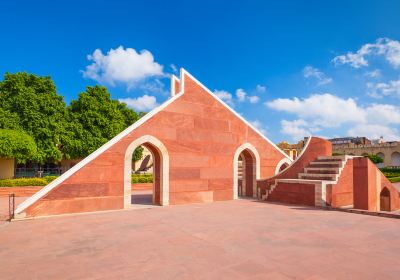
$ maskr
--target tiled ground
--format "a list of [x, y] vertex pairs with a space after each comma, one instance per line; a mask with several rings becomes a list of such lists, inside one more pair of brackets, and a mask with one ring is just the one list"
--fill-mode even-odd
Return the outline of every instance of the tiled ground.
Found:
[[249, 200], [175, 206], [48, 218], [0, 224], [0, 279], [230, 279], [400, 279], [400, 220], [302, 207], [262, 203]]

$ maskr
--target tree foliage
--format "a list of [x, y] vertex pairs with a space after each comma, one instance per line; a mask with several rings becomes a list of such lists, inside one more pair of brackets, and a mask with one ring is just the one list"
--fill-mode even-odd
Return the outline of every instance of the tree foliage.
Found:
[[[73, 100], [67, 108], [62, 96], [57, 94], [53, 80], [49, 77], [43, 77], [23, 72], [13, 74], [5, 73], [3, 81], [0, 81], [0, 129], [10, 129], [24, 132], [32, 137], [38, 148], [33, 159], [30, 153], [29, 160], [41, 163], [58, 161], [64, 158], [84, 158], [108, 141], [128, 126], [132, 124], [140, 118], [142, 114], [137, 114], [123, 103], [112, 99], [107, 89], [101, 86], [87, 87], [85, 92], [80, 93], [77, 100]], [[136, 149], [134, 159], [139, 159], [141, 155], [141, 149]], [[18, 152], [16, 155], [21, 156]]]
[[82, 158], [93, 152], [127, 127], [139, 119], [139, 116], [132, 110], [125, 106], [127, 105], [116, 100], [112, 100], [108, 91], [105, 87], [99, 86], [88, 86], [85, 92], [80, 93], [77, 100], [73, 100], [67, 109], [68, 113], [68, 127], [69, 135], [64, 138], [62, 151], [70, 158]]
[[372, 154], [369, 154], [364, 157], [367, 157], [375, 164], [383, 163], [383, 159], [380, 157], [376, 155]]
[[23, 163], [29, 160], [34, 160], [37, 156], [37, 147], [33, 138], [29, 135], [21, 131], [12, 130], [6, 129], [0, 129], [0, 157], [9, 158], [15, 158], [18, 163]]
[[23, 72], [14, 74], [6, 73], [3, 81], [0, 82], [0, 102], [2, 110], [0, 113], [1, 126], [4, 128], [12, 128], [14, 129], [18, 127], [33, 137], [37, 146], [37, 154], [36, 161], [40, 162], [61, 160], [62, 154], [58, 147], [61, 137], [65, 129], [65, 104], [62, 97], [57, 94], [55, 85], [50, 77], [43, 77]]

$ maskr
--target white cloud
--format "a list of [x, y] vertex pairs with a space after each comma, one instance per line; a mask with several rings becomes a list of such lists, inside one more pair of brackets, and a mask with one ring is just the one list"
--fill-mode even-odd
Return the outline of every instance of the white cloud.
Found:
[[311, 131], [307, 128], [309, 124], [304, 120], [302, 119], [297, 119], [292, 121], [284, 120], [281, 121], [281, 133], [291, 136], [294, 141], [295, 141], [299, 140], [307, 136], [311, 135]]
[[367, 72], [366, 74], [365, 72], [365, 76], [369, 77], [370, 78], [379, 78], [381, 75], [381, 71], [379, 69], [375, 69], [375, 70]]
[[303, 73], [304, 77], [307, 78], [313, 78], [317, 80], [317, 84], [320, 85], [324, 85], [328, 84], [332, 82], [332, 78], [327, 77], [325, 74], [318, 69], [309, 65], [305, 67], [304, 66]]
[[397, 107], [393, 105], [387, 104], [372, 104], [365, 108], [365, 109], [367, 116], [367, 122], [370, 123], [375, 123], [383, 125], [392, 124], [400, 124], [400, 107]]
[[336, 127], [348, 122], [363, 122], [366, 116], [364, 110], [360, 109], [352, 98], [343, 99], [328, 93], [323, 94], [316, 94], [304, 99], [292, 98], [294, 99], [277, 99], [265, 103], [266, 106], [272, 109], [295, 114], [303, 119], [313, 119], [314, 123], [319, 126], [330, 127]]
[[249, 96], [247, 94], [243, 89], [240, 88], [236, 90], [236, 96], [239, 102], [243, 102], [247, 100], [252, 104], [258, 103], [260, 99], [257, 95]]
[[236, 97], [238, 98], [239, 102], [244, 102], [246, 98], [246, 94], [247, 95], [245, 91], [242, 89], [240, 88], [236, 90]]
[[228, 104], [233, 105], [233, 101], [232, 94], [229, 93], [229, 92], [222, 90], [215, 90], [214, 93], [216, 96], [220, 98], [220, 99]]
[[257, 119], [255, 120], [250, 122], [254, 127], [264, 135], [267, 135], [267, 131], [265, 126]]
[[398, 141], [400, 137], [399, 136], [399, 131], [396, 129], [388, 126], [376, 124], [358, 124], [353, 127], [347, 131], [347, 134], [354, 137], [359, 136], [365, 136], [369, 138], [370, 139], [376, 139], [382, 136], [383, 136], [386, 141]]
[[376, 134], [380, 134], [387, 139], [400, 139], [400, 137], [397, 129], [390, 126], [398, 126], [400, 123], [400, 106], [388, 104], [371, 104], [367, 106], [359, 106], [352, 98], [344, 99], [327, 93], [325, 94], [314, 94], [307, 98], [301, 99], [296, 98], [290, 99], [278, 99], [265, 103], [266, 106], [274, 110], [281, 111], [294, 114], [297, 118], [293, 121], [283, 120], [281, 123], [282, 133], [290, 135], [296, 140], [300, 135], [318, 132], [323, 128], [340, 127], [345, 124], [353, 126], [346, 133], [351, 136], [364, 136], [372, 138], [376, 138]]
[[383, 56], [392, 66], [396, 68], [400, 67], [400, 41], [392, 40], [388, 38], [378, 38], [375, 43], [369, 43], [362, 46], [356, 53], [350, 52], [344, 55], [337, 56], [332, 60], [336, 64], [350, 64], [352, 67], [357, 68], [365, 67], [369, 65], [366, 56]]
[[257, 96], [249, 96], [248, 99], [250, 103], [254, 104], [259, 102], [260, 98]]
[[267, 90], [266, 86], [261, 85], [257, 85], [255, 90], [257, 94], [258, 93], [261, 94], [261, 93], [265, 93]]
[[128, 107], [135, 109], [137, 111], [141, 111], [145, 112], [149, 111], [158, 106], [156, 99], [156, 97], [147, 95], [143, 95], [143, 96], [136, 98], [123, 98], [118, 101], [126, 103]]
[[386, 83], [368, 83], [367, 86], [369, 90], [368, 95], [375, 98], [381, 98], [387, 96], [392, 96], [400, 98], [400, 80], [393, 80]]
[[123, 49], [125, 48], [121, 46], [116, 49], [111, 49], [104, 55], [100, 49], [95, 50], [92, 55], [87, 56], [88, 60], [93, 62], [83, 71], [83, 76], [97, 81], [100, 83], [108, 84], [114, 86], [118, 83], [122, 83], [126, 84], [129, 90], [138, 83], [150, 77], [164, 76], [163, 70], [163, 66], [154, 61], [153, 55], [148, 50], [143, 50], [138, 53], [135, 49], [129, 48]]

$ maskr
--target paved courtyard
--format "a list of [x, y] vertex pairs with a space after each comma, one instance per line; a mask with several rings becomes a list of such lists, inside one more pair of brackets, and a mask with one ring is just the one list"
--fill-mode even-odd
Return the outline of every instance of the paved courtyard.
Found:
[[210, 279], [398, 279], [400, 274], [400, 220], [302, 207], [271, 204], [246, 200], [153, 208], [37, 219], [0, 224], [0, 279]]

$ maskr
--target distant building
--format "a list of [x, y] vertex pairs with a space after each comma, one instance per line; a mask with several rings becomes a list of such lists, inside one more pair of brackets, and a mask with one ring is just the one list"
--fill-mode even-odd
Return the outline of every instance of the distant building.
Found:
[[333, 154], [343, 154], [359, 156], [365, 156], [369, 154], [373, 154], [378, 156], [383, 159], [383, 163], [379, 164], [378, 163], [378, 167], [400, 167], [400, 141], [385, 142], [382, 136], [381, 138], [374, 140], [370, 140], [365, 137], [345, 137], [341, 138], [334, 138], [329, 140], [332, 142]]
[[281, 142], [276, 145], [282, 150], [294, 160], [295, 159], [299, 156], [305, 145], [305, 143], [307, 140], [307, 138], [303, 139], [305, 140], [300, 140], [298, 143], [294, 144], [289, 144], [288, 142], [284, 141]]

